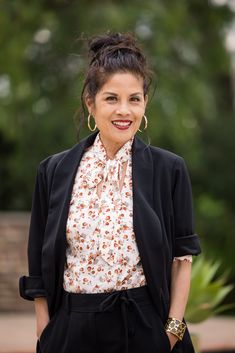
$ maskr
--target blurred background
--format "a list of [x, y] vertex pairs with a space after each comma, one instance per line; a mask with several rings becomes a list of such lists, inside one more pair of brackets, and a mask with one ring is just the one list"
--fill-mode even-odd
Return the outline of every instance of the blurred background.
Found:
[[[49, 155], [70, 148], [78, 141], [77, 128], [78, 124], [77, 111], [81, 106], [79, 98], [87, 61], [86, 41], [81, 39], [110, 30], [119, 32], [130, 31], [135, 34], [147, 56], [155, 75], [146, 114], [149, 122], [147, 132], [139, 134], [142, 139], [152, 144], [172, 151], [184, 157], [190, 173], [193, 188], [196, 229], [201, 238], [204, 259], [198, 266], [202, 279], [195, 272], [196, 285], [192, 286], [192, 291], [204, 281], [204, 288], [190, 300], [190, 304], [198, 309], [196, 314], [188, 309], [189, 322], [197, 323], [215, 318], [219, 304], [223, 306], [223, 324], [219, 324], [219, 328], [226, 327], [226, 321], [235, 333], [235, 308], [230, 305], [235, 303], [235, 260], [235, 113], [235, 0], [212, 0], [208, 1], [190, 0], [173, 1], [163, 0], [112, 0], [101, 1], [93, 0], [65, 1], [53, 0], [41, 1], [12, 0], [0, 2], [0, 186], [0, 293], [0, 309], [2, 320], [0, 324], [1, 338], [5, 343], [0, 346], [0, 353], [14, 351], [6, 341], [4, 333], [15, 321], [24, 329], [29, 323], [30, 329], [34, 334], [33, 304], [18, 298], [18, 276], [27, 273], [26, 253], [28, 225], [35, 174], [38, 163]], [[14, 352], [33, 352], [34, 338], [26, 338], [22, 349], [17, 342]], [[222, 351], [222, 346], [214, 347], [209, 338], [204, 340], [203, 351]], [[225, 351], [235, 351], [235, 342], [229, 346], [225, 344], [235, 339], [231, 336], [224, 340]], [[90, 131], [84, 125], [79, 138], [87, 135]], [[201, 302], [194, 302], [201, 294]]]

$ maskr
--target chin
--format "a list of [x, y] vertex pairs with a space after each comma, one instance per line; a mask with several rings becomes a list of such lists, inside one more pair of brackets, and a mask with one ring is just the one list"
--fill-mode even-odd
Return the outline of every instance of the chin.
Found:
[[121, 143], [125, 143], [132, 138], [135, 134], [128, 132], [130, 133], [125, 133], [121, 135], [123, 136], [117, 136], [115, 139], [115, 141]]

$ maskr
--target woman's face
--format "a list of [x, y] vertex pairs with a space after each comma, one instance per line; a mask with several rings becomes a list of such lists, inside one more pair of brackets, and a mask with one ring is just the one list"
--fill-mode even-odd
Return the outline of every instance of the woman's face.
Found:
[[140, 126], [145, 110], [147, 102], [147, 96], [144, 97], [143, 86], [143, 79], [129, 72], [123, 73], [116, 73], [110, 76], [106, 82], [97, 93], [94, 100], [87, 99], [86, 102], [89, 113], [94, 117], [96, 125], [100, 131], [101, 139], [107, 149], [108, 146], [119, 148], [134, 136]]

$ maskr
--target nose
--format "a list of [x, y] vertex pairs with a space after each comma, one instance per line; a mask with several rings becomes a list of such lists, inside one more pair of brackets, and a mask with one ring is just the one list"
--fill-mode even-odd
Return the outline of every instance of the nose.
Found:
[[116, 114], [118, 115], [125, 116], [129, 116], [130, 114], [130, 110], [128, 104], [129, 103], [123, 102], [119, 104], [116, 110]]

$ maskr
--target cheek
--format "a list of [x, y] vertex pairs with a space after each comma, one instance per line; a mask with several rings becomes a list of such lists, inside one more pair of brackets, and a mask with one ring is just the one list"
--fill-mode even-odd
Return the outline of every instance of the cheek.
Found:
[[97, 114], [95, 117], [96, 125], [101, 128], [108, 128], [108, 126], [110, 123], [110, 119], [108, 115], [103, 112], [101, 113], [103, 114]]
[[113, 111], [112, 107], [108, 106], [105, 104], [99, 104], [101, 105], [97, 106], [95, 111], [94, 112], [94, 116], [97, 120], [102, 121], [102, 120], [104, 121], [109, 119], [111, 114], [113, 113]]
[[142, 121], [143, 117], [144, 113], [145, 115], [145, 110], [143, 109], [139, 109], [137, 113], [136, 111], [136, 120], [138, 123]]

